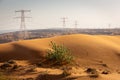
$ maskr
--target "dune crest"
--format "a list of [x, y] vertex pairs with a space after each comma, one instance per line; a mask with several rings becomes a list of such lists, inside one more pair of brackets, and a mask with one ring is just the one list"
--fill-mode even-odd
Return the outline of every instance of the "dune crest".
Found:
[[19, 60], [27, 60], [31, 61], [37, 59], [38, 59], [45, 56], [46, 52], [46, 49], [50, 49], [50, 41], [52, 41], [58, 44], [62, 44], [68, 48], [69, 48], [71, 52], [78, 60], [81, 64], [82, 65], [94, 65], [99, 64], [99, 61], [101, 61], [103, 62], [109, 66], [113, 68], [118, 69], [120, 64], [120, 36], [116, 36], [98, 35], [90, 35], [77, 34], [73, 35], [57, 36], [56, 37], [48, 38], [38, 39], [30, 40], [26, 40], [15, 42], [8, 43], [4, 44], [0, 44], [0, 61], [4, 61], [12, 59]]

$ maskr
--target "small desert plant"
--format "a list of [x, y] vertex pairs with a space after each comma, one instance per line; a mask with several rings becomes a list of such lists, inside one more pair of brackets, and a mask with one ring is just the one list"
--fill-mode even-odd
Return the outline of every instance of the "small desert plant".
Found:
[[73, 60], [73, 57], [68, 49], [62, 45], [57, 45], [56, 43], [52, 42], [51, 41], [52, 50], [47, 50], [47, 54], [46, 57], [47, 59], [55, 62], [55, 64], [63, 64], [66, 63], [64, 64], [69, 63]]

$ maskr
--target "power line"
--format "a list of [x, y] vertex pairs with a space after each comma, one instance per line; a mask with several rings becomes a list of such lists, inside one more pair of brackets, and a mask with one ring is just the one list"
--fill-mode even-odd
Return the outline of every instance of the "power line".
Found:
[[66, 26], [66, 19], [68, 18], [64, 17], [60, 19], [64, 20], [62, 21], [63, 23], [63, 28], [67, 27]]
[[19, 38], [21, 39], [25, 39], [29, 37], [29, 35], [27, 31], [25, 22], [25, 18], [29, 18], [31, 17], [26, 17], [25, 14], [27, 12], [32, 12], [29, 10], [18, 10], [14, 12], [18, 12], [22, 14], [21, 15], [20, 17], [16, 17], [16, 18], [20, 18], [21, 19], [20, 28], [20, 34]]

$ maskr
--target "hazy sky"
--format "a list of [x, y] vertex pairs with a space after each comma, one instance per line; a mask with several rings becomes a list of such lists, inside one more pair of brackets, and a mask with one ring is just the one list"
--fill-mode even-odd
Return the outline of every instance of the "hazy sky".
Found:
[[120, 0], [0, 0], [0, 30], [8, 30], [19, 29], [20, 25], [20, 19], [16, 19], [13, 17], [17, 17], [21, 15], [19, 13], [15, 13], [15, 10], [27, 9], [31, 10], [31, 13], [26, 13], [26, 17], [27, 16], [33, 17], [31, 19], [27, 19], [26, 22], [27, 25], [25, 26], [29, 29], [33, 29], [50, 28], [62, 28], [62, 17], [66, 17], [68, 18], [66, 23], [67, 27], [73, 28], [75, 20], [77, 20], [79, 25], [77, 26], [80, 28], [107, 28], [109, 23], [110, 25], [111, 23], [112, 27], [120, 27]]

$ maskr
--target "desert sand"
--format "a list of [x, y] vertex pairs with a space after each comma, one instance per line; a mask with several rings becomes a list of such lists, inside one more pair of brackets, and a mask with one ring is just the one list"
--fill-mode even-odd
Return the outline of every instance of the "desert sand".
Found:
[[[118, 35], [114, 36], [102, 35], [95, 35], [77, 34], [73, 34], [73, 35], [55, 36], [55, 37], [39, 39], [27, 40], [23, 40], [9, 43], [1, 44], [0, 45], [0, 61], [1, 63], [12, 59], [13, 60], [22, 61], [20, 60], [27, 61], [29, 62], [27, 63], [31, 63], [41, 58], [44, 58], [46, 54], [46, 50], [49, 49], [51, 49], [50, 42], [52, 41], [58, 44], [64, 45], [66, 47], [70, 50], [72, 54], [75, 58], [76, 62], [77, 65], [78, 63], [78, 69], [72, 71], [76, 71], [76, 73], [72, 75], [77, 76], [75, 75], [84, 76], [77, 79], [75, 80], [120, 80], [120, 73], [119, 75], [120, 67], [120, 36]], [[88, 68], [90, 67], [95, 68], [100, 71], [105, 70], [109, 70], [110, 72], [110, 74], [106, 75], [100, 74], [100, 77], [95, 79], [92, 79], [83, 75], [87, 75], [81, 70], [85, 70], [83, 69]], [[54, 70], [52, 71], [56, 74]], [[61, 74], [61, 71], [57, 71], [60, 72]], [[39, 72], [39, 69], [38, 70]], [[82, 74], [79, 74], [80, 73]]]

